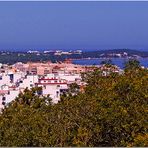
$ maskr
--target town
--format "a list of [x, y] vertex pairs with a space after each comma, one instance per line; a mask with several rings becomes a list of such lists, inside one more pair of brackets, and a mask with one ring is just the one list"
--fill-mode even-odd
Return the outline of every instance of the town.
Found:
[[72, 65], [71, 60], [66, 59], [64, 62], [58, 63], [53, 63], [49, 61], [47, 62], [29, 62], [25, 64], [20, 62], [15, 63], [14, 65], [0, 64], [0, 109], [4, 108], [7, 104], [13, 100], [18, 96], [20, 92], [23, 92], [26, 88], [30, 89], [34, 87], [42, 87], [42, 92], [40, 93], [44, 96], [50, 95], [51, 98], [53, 103], [57, 103], [60, 99], [60, 96], [64, 93], [68, 91], [70, 84], [75, 83], [79, 86], [81, 92], [82, 91], [85, 84], [82, 80], [81, 75], [81, 73], [86, 73], [91, 71], [95, 68], [99, 68], [103, 71], [103, 75], [107, 75], [107, 74], [110, 70], [114, 72], [121, 73], [122, 73], [122, 71], [119, 67], [115, 66], [111, 68], [107, 68], [107, 70], [105, 66], [99, 66], [99, 65], [95, 67], [89, 66], [84, 66], [73, 64]]
[[0, 14], [1, 18], [0, 23], [0, 147], [148, 147], [148, 67], [148, 2], [138, 1], [140, 2], [89, 1], [13, 1], [0, 1]]

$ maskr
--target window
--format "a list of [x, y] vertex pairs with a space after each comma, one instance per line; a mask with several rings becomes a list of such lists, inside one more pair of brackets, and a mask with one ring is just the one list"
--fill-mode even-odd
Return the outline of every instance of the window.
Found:
[[61, 87], [59, 86], [61, 85], [57, 85], [57, 88]]
[[5, 105], [7, 103], [3, 102], [2, 101], [2, 105]]
[[6, 99], [6, 97], [3, 97], [2, 100], [5, 101]]
[[39, 94], [37, 95], [42, 95], [43, 92], [41, 91], [36, 92]]
[[57, 91], [56, 94], [57, 97], [59, 97], [59, 91]]

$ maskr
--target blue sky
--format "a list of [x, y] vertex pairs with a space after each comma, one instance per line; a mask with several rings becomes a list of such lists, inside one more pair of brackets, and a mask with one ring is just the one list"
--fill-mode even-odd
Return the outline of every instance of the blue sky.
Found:
[[0, 49], [59, 49], [57, 48], [66, 49], [100, 49], [123, 48], [141, 49], [148, 50], [148, 2], [102, 2], [98, 1], [94, 2], [65, 2], [53, 2], [49, 1], [43, 2], [23, 2], [0, 2]]

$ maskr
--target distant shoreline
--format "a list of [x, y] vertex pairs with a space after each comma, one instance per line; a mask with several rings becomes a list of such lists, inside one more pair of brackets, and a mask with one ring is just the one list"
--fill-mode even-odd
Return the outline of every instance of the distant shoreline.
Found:
[[67, 52], [61, 50], [53, 51], [42, 51], [42, 52], [35, 50], [30, 50], [26, 52], [20, 51], [22, 52], [10, 51], [0, 51], [0, 63], [7, 64], [13, 64], [19, 62], [27, 63], [28, 62], [43, 62], [50, 61], [54, 63], [57, 62], [62, 62], [66, 60], [66, 59], [77, 60], [91, 60], [100, 59], [104, 60], [107, 59], [111, 59], [115, 58], [118, 59], [122, 58], [127, 59], [134, 58], [138, 59], [143, 58], [148, 58], [148, 51], [142, 51], [127, 49], [114, 49], [110, 50], [104, 50], [90, 51], [86, 51], [84, 52], [80, 50], [71, 51], [67, 51]]
[[[117, 58], [91, 58], [75, 59], [71, 59], [73, 64], [81, 65], [85, 66], [96, 65], [101, 65], [102, 62], [108, 59], [110, 59], [112, 64], [116, 65], [122, 69], [124, 69], [124, 67], [125, 63], [131, 58], [119, 58], [115, 57]], [[148, 60], [147, 60], [148, 58], [139, 58], [137, 59], [140, 63], [140, 65], [148, 68]]]
[[[105, 58], [99, 57], [101, 58], [82, 58], [70, 59], [73, 60], [90, 60], [101, 59], [105, 59], [103, 60], [108, 59], [128, 59], [126, 60], [133, 58], [131, 57], [113, 57], [107, 58], [109, 57], [103, 57]], [[139, 57], [135, 59], [139, 59], [144, 58], [144, 59], [148, 58], [148, 57]]]

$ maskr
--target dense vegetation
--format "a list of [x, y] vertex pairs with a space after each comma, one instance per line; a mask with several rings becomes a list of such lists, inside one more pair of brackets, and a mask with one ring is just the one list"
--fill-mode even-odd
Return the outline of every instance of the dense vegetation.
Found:
[[[53, 62], [59, 61], [63, 61], [68, 58], [74, 59], [89, 58], [98, 58], [103, 57], [108, 58], [117, 57], [115, 56], [109, 56], [109, 54], [113, 53], [117, 54], [121, 53], [122, 54], [125, 52], [129, 53], [128, 54], [128, 56], [132, 56], [136, 55], [144, 58], [148, 57], [148, 52], [146, 51], [141, 51], [125, 49], [114, 49], [110, 50], [102, 50], [94, 51], [82, 52], [82, 54], [63, 55], [59, 56], [55, 56], [54, 53], [50, 53], [44, 54], [42, 51], [41, 53], [37, 55], [32, 53], [32, 54], [24, 52], [0, 52], [0, 63], [9, 64], [13, 64], [17, 62], [21, 62], [25, 63], [29, 61], [35, 62], [39, 61], [43, 62], [44, 61], [49, 61], [49, 60]], [[100, 55], [105, 54], [102, 56]]]
[[62, 96], [61, 101], [57, 104], [52, 104], [49, 96], [45, 97], [39, 96], [40, 88], [35, 88], [31, 90], [26, 89], [24, 93], [19, 95], [16, 99], [5, 108], [0, 116], [0, 146], [148, 146], [148, 128], [147, 124], [148, 120], [148, 70], [144, 69], [141, 69], [136, 61], [131, 61], [125, 65], [125, 73], [121, 75], [113, 73], [107, 76], [102, 76], [101, 72], [97, 70], [83, 75], [83, 79], [87, 82], [84, 92], [79, 92], [77, 84], [72, 85], [69, 93]]
[[[97, 58], [101, 56], [99, 55], [103, 54], [105, 55], [100, 57], [110, 57], [109, 54], [115, 53], [116, 54], [123, 54], [124, 52], [128, 53], [128, 56], [132, 56], [136, 55], [144, 58], [147, 57], [148, 57], [148, 52], [146, 51], [133, 50], [129, 49], [113, 49], [109, 50], [100, 50], [96, 51], [84, 52], [83, 57], [93, 57]], [[116, 57], [117, 56], [113, 56], [111, 57]]]

